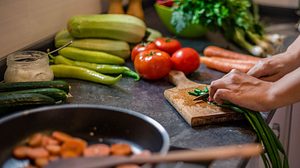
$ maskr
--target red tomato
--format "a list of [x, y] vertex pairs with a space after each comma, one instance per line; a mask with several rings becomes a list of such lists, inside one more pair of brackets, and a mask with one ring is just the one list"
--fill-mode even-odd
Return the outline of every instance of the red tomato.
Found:
[[134, 61], [134, 66], [137, 73], [143, 78], [153, 80], [162, 78], [166, 76], [170, 72], [172, 65], [169, 54], [165, 52], [155, 49], [153, 50], [147, 50], [142, 52], [137, 55]]
[[158, 49], [166, 52], [170, 54], [171, 55], [175, 52], [181, 48], [181, 44], [178, 40], [171, 38], [162, 37], [155, 39], [155, 41], [154, 42], [157, 48]]
[[161, 5], [167, 6], [168, 7], [172, 7], [173, 5], [173, 0], [157, 0], [156, 2]]
[[142, 42], [144, 43], [137, 44], [132, 50], [131, 55], [131, 59], [133, 62], [137, 54], [143, 51], [151, 49], [156, 49], [156, 45], [152, 42], [146, 43]]
[[185, 73], [185, 74], [189, 74], [197, 70], [200, 64], [200, 57], [197, 51], [191, 48], [182, 48], [174, 53], [171, 58], [173, 69], [181, 71]]

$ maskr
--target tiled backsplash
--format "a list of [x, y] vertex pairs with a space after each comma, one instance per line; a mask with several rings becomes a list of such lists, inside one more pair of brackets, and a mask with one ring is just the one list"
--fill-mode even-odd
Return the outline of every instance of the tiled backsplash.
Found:
[[53, 36], [57, 31], [62, 29], [66, 27], [66, 23], [69, 18], [74, 15], [78, 14], [97, 13], [101, 12], [101, 5], [100, 0], [1, 0], [0, 3], [0, 47], [0, 59], [10, 53], [30, 45], [46, 38]]

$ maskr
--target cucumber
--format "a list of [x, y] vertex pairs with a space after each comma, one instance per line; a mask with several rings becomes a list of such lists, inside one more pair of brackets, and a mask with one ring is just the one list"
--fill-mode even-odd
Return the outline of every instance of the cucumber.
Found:
[[60, 80], [55, 80], [53, 81], [47, 81], [29, 82], [25, 82], [7, 83], [0, 83], [0, 92], [4, 92], [13, 91], [30, 89], [43, 88], [57, 88], [62, 90], [66, 92], [67, 93], [69, 93], [69, 89], [70, 87], [68, 83], [64, 81]]
[[60, 101], [65, 102], [67, 98], [67, 93], [64, 91], [60, 89], [54, 88], [40, 88], [36, 89], [31, 89], [23, 90], [8, 92], [4, 92], [0, 93], [0, 96], [2, 96], [14, 94], [26, 94], [35, 93], [40, 94], [51, 97], [52, 98], [56, 101]]
[[40, 94], [34, 93], [27, 93], [23, 94], [14, 94], [0, 95], [0, 108], [14, 107], [18, 107], [32, 105], [46, 105], [55, 104], [55, 100], [52, 98], [51, 97]]

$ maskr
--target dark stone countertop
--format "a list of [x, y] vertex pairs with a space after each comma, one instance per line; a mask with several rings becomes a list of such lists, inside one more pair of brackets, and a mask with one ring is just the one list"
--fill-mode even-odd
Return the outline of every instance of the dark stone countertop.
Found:
[[[171, 149], [180, 148], [201, 148], [226, 145], [250, 143], [256, 141], [256, 136], [254, 132], [248, 124], [247, 120], [206, 125], [193, 128], [189, 126], [171, 105], [167, 101], [163, 95], [164, 90], [174, 87], [165, 79], [157, 81], [151, 81], [141, 80], [137, 82], [130, 78], [123, 78], [120, 82], [113, 86], [109, 86], [78, 80], [67, 80], [70, 84], [72, 88], [71, 93], [73, 97], [69, 99], [69, 103], [84, 104], [98, 104], [119, 107], [136, 111], [151, 117], [160, 123], [167, 131], [170, 137]], [[162, 168], [173, 167], [183, 167], [187, 168], [198, 167], [218, 167], [231, 168], [244, 167], [248, 160], [236, 158], [235, 159], [215, 161], [211, 163], [199, 164], [186, 164], [181, 163], [171, 164], [162, 164], [158, 166]], [[202, 64], [199, 69], [187, 78], [200, 83], [208, 84], [213, 80], [218, 79], [225, 74], [212, 70], [208, 69]], [[158, 18], [153, 8], [150, 7], [145, 9], [146, 23], [149, 27], [157, 29], [165, 36], [173, 36], [165, 28]], [[198, 39], [190, 39], [178, 38], [184, 46], [192, 47], [201, 53], [206, 46], [213, 43], [211, 39], [203, 37]], [[126, 65], [133, 69], [132, 63], [128, 61]], [[30, 49], [45, 49], [42, 47], [36, 46]], [[3, 60], [0, 68], [3, 70]], [[51, 45], [50, 43], [46, 44]]]

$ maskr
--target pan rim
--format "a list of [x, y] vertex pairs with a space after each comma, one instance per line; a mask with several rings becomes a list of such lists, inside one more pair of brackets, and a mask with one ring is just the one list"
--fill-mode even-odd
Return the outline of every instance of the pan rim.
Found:
[[105, 105], [87, 104], [65, 104], [61, 105], [56, 105], [39, 107], [37, 108], [20, 111], [13, 114], [11, 114], [2, 118], [0, 118], [0, 125], [5, 124], [5, 123], [15, 119], [23, 116], [28, 115], [35, 113], [43, 112], [48, 109], [51, 108], [51, 110], [59, 109], [78, 108], [91, 108], [96, 109], [111, 110], [123, 113], [128, 114], [141, 119], [155, 127], [160, 134], [161, 134], [162, 140], [163, 141], [162, 146], [159, 152], [161, 154], [165, 154], [168, 152], [170, 145], [170, 139], [168, 133], [164, 127], [158, 122], [152, 118], [144, 114], [131, 110], [124, 108], [117, 107]]

